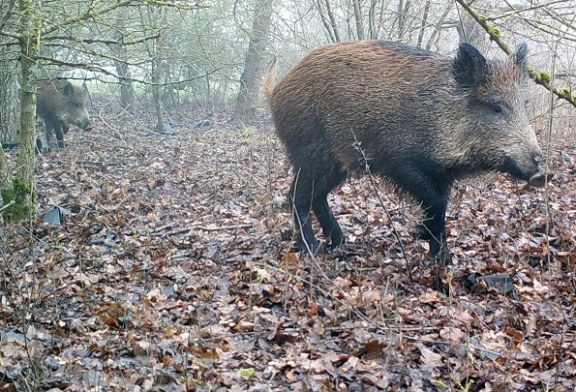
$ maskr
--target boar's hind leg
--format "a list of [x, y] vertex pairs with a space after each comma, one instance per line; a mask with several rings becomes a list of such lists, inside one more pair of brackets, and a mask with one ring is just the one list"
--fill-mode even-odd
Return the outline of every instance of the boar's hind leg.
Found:
[[291, 191], [291, 196], [293, 205], [295, 226], [299, 235], [300, 246], [302, 250], [310, 249], [313, 253], [318, 252], [318, 243], [315, 238], [311, 222], [310, 208], [314, 211], [319, 222], [326, 237], [331, 239], [331, 247], [338, 246], [344, 242], [343, 234], [340, 227], [331, 211], [327, 201], [327, 194], [342, 182], [346, 177], [346, 173], [338, 167], [334, 165], [326, 165], [320, 164], [316, 158], [315, 168], [306, 170], [302, 169], [297, 172], [295, 176]]
[[330, 240], [329, 248], [332, 249], [344, 243], [344, 237], [340, 226], [330, 209], [327, 199], [328, 194], [346, 178], [346, 172], [337, 167], [333, 166], [327, 176], [317, 179], [315, 183], [314, 194], [312, 202], [312, 208], [322, 228], [325, 237]]
[[309, 249], [313, 254], [317, 252], [318, 248], [318, 243], [315, 238], [311, 222], [310, 212], [313, 195], [314, 180], [310, 173], [300, 169], [295, 174], [290, 192], [290, 196], [292, 203], [294, 223], [298, 236], [298, 240], [301, 250], [305, 250]]

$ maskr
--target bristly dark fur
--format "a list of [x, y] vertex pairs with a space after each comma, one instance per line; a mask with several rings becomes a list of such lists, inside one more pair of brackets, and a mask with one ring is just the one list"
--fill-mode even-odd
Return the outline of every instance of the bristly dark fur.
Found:
[[290, 195], [294, 210], [294, 220], [302, 245], [316, 252], [318, 245], [312, 228], [310, 210], [314, 212], [326, 237], [336, 246], [344, 242], [344, 236], [327, 202], [327, 194], [344, 181], [351, 172], [365, 169], [365, 157], [372, 172], [389, 178], [399, 190], [409, 193], [424, 209], [423, 238], [431, 239], [431, 255], [436, 256], [445, 244], [445, 212], [453, 182], [464, 176], [487, 170], [507, 171], [520, 179], [528, 179], [540, 170], [539, 159], [541, 152], [525, 111], [521, 86], [525, 77], [526, 47], [522, 46], [505, 62], [488, 61], [474, 46], [462, 44], [454, 59], [396, 43], [378, 41], [342, 42], [315, 50], [305, 58], [274, 87], [270, 83], [271, 77], [267, 77], [267, 93], [277, 133], [285, 146], [295, 174]]

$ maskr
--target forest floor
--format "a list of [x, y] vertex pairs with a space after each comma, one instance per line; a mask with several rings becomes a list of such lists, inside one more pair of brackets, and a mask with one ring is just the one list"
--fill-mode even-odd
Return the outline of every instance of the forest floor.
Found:
[[329, 198], [345, 233], [347, 244], [331, 253], [313, 257], [292, 251], [292, 221], [287, 196], [291, 178], [283, 150], [266, 119], [241, 126], [230, 123], [226, 114], [216, 114], [210, 125], [194, 127], [207, 113], [183, 112], [169, 115], [175, 134], [162, 136], [153, 132], [153, 115], [139, 113], [114, 119], [96, 114], [92, 133], [73, 129], [68, 135], [69, 146], [38, 157], [38, 210], [44, 214], [56, 206], [64, 207], [62, 225], [47, 224], [40, 219], [28, 226], [0, 226], [0, 391], [493, 391], [574, 391], [576, 387], [576, 166], [561, 159], [560, 150], [576, 159], [576, 149], [559, 146], [550, 153], [555, 175], [547, 189], [527, 189], [506, 175], [492, 174], [460, 182], [454, 190], [448, 214], [448, 240], [454, 259], [444, 279], [452, 287], [448, 295], [432, 290], [435, 272], [426, 255], [426, 243], [416, 239], [420, 210], [410, 199], [398, 197], [385, 182], [367, 177], [350, 179]]

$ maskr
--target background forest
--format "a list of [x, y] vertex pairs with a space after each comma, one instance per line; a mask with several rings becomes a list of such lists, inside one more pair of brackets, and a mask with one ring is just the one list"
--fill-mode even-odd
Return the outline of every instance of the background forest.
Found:
[[[0, 391], [573, 391], [576, 387], [576, 185], [576, 114], [576, 0], [194, 0], [0, 0], [0, 141], [18, 143], [17, 150], [0, 151], [1, 218], [0, 223]], [[292, 251], [292, 217], [287, 196], [291, 178], [283, 147], [277, 139], [260, 84], [272, 63], [278, 64], [280, 78], [313, 49], [331, 42], [365, 39], [390, 40], [453, 56], [461, 42], [471, 43], [489, 58], [504, 58], [518, 43], [528, 43], [531, 83], [527, 91], [531, 120], [554, 176], [543, 190], [532, 190], [504, 175], [494, 173], [457, 183], [448, 214], [448, 238], [453, 254], [449, 295], [431, 290], [435, 270], [426, 257], [426, 245], [416, 239], [420, 210], [407, 198], [396, 195], [386, 181], [369, 177], [351, 179], [330, 198], [347, 236], [345, 248], [314, 257]], [[66, 136], [67, 147], [34, 154], [34, 140], [45, 135], [35, 115], [37, 79], [64, 78], [89, 89], [90, 131], [72, 129]], [[21, 219], [8, 219], [18, 205]]]

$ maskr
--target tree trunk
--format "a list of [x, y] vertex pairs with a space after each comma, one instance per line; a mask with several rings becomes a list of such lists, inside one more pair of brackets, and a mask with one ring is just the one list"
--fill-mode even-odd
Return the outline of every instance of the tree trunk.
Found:
[[[157, 35], [150, 43], [147, 47], [148, 53], [151, 60], [151, 66], [150, 75], [152, 98], [156, 113], [157, 119], [156, 130], [160, 133], [166, 133], [166, 128], [165, 124], [161, 90], [161, 81], [160, 72], [163, 32], [162, 26], [166, 24], [165, 14], [162, 9], [155, 10], [153, 6], [148, 4], [147, 9], [148, 23]], [[146, 18], [144, 17], [143, 8], [140, 8], [140, 14], [143, 26], [146, 26]]]
[[430, 8], [430, 0], [427, 0], [425, 4], [424, 10], [421, 22], [421, 27], [418, 35], [417, 46], [418, 48], [422, 48], [422, 44], [426, 27], [428, 23], [428, 16]]
[[321, 0], [316, 0], [315, 4], [317, 8], [323, 24], [328, 34], [331, 41], [335, 43], [340, 41], [340, 35], [336, 21], [333, 13], [331, 7], [329, 0], [325, 0], [324, 6], [326, 7], [326, 13], [324, 13], [322, 4]]
[[431, 49], [433, 45], [437, 43], [437, 37], [440, 37], [440, 33], [443, 25], [448, 16], [452, 9], [453, 5], [454, 4], [450, 3], [446, 5], [446, 6], [442, 14], [436, 23], [432, 33], [426, 45], [426, 49], [429, 50]]
[[264, 71], [264, 55], [267, 43], [272, 12], [272, 4], [274, 0], [257, 0], [252, 29], [249, 34], [250, 41], [245, 61], [244, 70], [240, 79], [240, 90], [236, 100], [235, 115], [236, 120], [254, 116], [258, 97], [260, 81]]
[[360, 0], [353, 0], [353, 7], [357, 39], [359, 40], [363, 40], [365, 39], [364, 30], [363, 18], [361, 10]]
[[5, 46], [0, 49], [0, 141], [6, 142], [16, 140], [16, 132], [17, 126], [16, 122], [18, 109], [18, 96], [16, 88], [16, 74], [19, 70], [17, 60], [13, 58], [13, 54], [10, 54]]
[[114, 65], [119, 79], [120, 105], [122, 109], [127, 110], [133, 105], [135, 97], [134, 88], [132, 83], [130, 71], [127, 63], [125, 62], [126, 58], [126, 52], [123, 41], [124, 41], [125, 19], [119, 16], [116, 20], [116, 30], [121, 33], [117, 35], [118, 43], [119, 44], [113, 45], [113, 49], [116, 55], [117, 59], [114, 60]]
[[119, 61], [115, 61], [115, 65], [117, 73], [119, 77], [120, 89], [120, 106], [125, 110], [129, 109], [134, 103], [135, 99], [134, 87], [132, 83], [130, 71], [127, 64], [124, 62]]
[[[388, 5], [385, 1], [379, 0], [371, 0], [368, 17], [369, 19], [369, 39], [378, 39], [384, 23], [385, 14], [385, 10]], [[378, 9], [376, 8], [378, 5]]]
[[397, 17], [398, 23], [398, 40], [402, 41], [405, 37], [404, 36], [407, 31], [407, 27], [408, 13], [411, 5], [411, 1], [409, 0], [404, 1], [400, 0], [398, 4], [398, 19]]
[[162, 98], [161, 92], [160, 77], [159, 61], [160, 63], [159, 52], [159, 37], [153, 41], [151, 74], [152, 88], [152, 94], [154, 106], [156, 111], [157, 119], [157, 123], [156, 130], [160, 133], [166, 133], [163, 111]]
[[8, 164], [7, 158], [2, 148], [0, 148], [0, 210], [6, 203], [7, 205], [11, 198], [10, 196], [13, 194], [13, 188], [11, 178], [11, 170]]
[[35, 216], [35, 184], [34, 180], [35, 158], [36, 95], [37, 83], [36, 67], [37, 63], [37, 54], [40, 48], [40, 32], [38, 24], [34, 22], [38, 17], [38, 6], [35, 0], [19, 0], [20, 21], [18, 26], [20, 51], [21, 79], [20, 126], [18, 131], [19, 143], [17, 162], [16, 178], [13, 182], [13, 191], [11, 200], [4, 200], [5, 204], [13, 200], [14, 204], [5, 210], [4, 214], [8, 219], [17, 220]]

